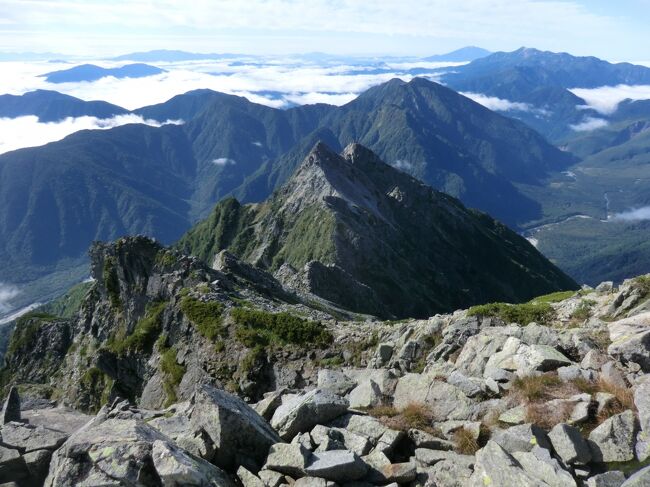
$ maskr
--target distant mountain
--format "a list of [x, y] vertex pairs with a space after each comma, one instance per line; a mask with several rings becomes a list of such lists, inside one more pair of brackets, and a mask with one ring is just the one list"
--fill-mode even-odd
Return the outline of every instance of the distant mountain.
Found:
[[[513, 226], [538, 217], [539, 205], [525, 197], [515, 188], [514, 183], [538, 183], [551, 171], [560, 170], [575, 161], [572, 156], [551, 146], [539, 135], [521, 123], [497, 114], [445, 87], [421, 78], [417, 78], [408, 83], [396, 79], [370, 89], [351, 102], [337, 109], [331, 110], [316, 124], [319, 129], [327, 128], [342, 147], [356, 141], [375, 151], [382, 159], [438, 189], [459, 198], [468, 206], [478, 208]], [[281, 173], [288, 178], [288, 172], [277, 167], [288, 163], [284, 158], [268, 164], [245, 184], [266, 187], [283, 182], [282, 177], [272, 184], [259, 181]], [[264, 194], [255, 194], [244, 187], [235, 192], [239, 197], [246, 195], [253, 201], [264, 200]], [[295, 157], [291, 159], [289, 170], [294, 170], [300, 159]]]
[[428, 316], [462, 306], [492, 301], [525, 301], [536, 295], [577, 287], [575, 283], [550, 263], [524, 239], [486, 215], [468, 210], [454, 198], [435, 191], [413, 178], [385, 164], [372, 152], [356, 143], [348, 146], [341, 157], [319, 142], [283, 187], [263, 204], [242, 206], [235, 200], [225, 200], [217, 206], [212, 215], [188, 232], [176, 245], [184, 252], [194, 254], [208, 262], [224, 249], [263, 269], [271, 271], [288, 286], [313, 294], [349, 310], [387, 317]]
[[39, 76], [45, 78], [47, 82], [54, 83], [93, 81], [109, 76], [117, 78], [138, 78], [150, 76], [162, 73], [166, 71], [157, 67], [139, 63], [134, 64], [130, 64], [117, 68], [104, 68], [90, 64], [79, 65], [68, 69], [50, 72]]
[[129, 111], [121, 107], [102, 101], [86, 101], [54, 91], [42, 90], [36, 90], [19, 96], [13, 95], [0, 95], [0, 117], [15, 118], [20, 116], [33, 115], [37, 116], [41, 122], [55, 122], [70, 117], [91, 116], [99, 118], [109, 118], [113, 116], [128, 113]]
[[593, 88], [608, 85], [627, 84], [631, 85], [650, 84], [650, 68], [625, 63], [613, 64], [594, 57], [578, 57], [565, 53], [556, 53], [527, 48], [522, 48], [513, 52], [498, 52], [456, 68], [451, 72], [441, 73], [441, 80], [447, 85], [460, 92], [476, 93], [518, 103], [520, 105], [504, 104], [503, 113], [520, 119], [555, 142], [561, 142], [574, 132], [572, 127], [591, 117], [603, 117], [597, 111], [584, 108], [586, 102], [569, 91], [570, 88]]
[[439, 62], [460, 62], [473, 61], [487, 56], [492, 54], [490, 51], [476, 46], [467, 46], [445, 54], [435, 55], [423, 58], [424, 61]]
[[[87, 246], [95, 239], [110, 240], [125, 234], [143, 233], [169, 244], [199, 219], [207, 216], [216, 202], [229, 195], [237, 195], [244, 202], [261, 202], [288, 179], [316, 141], [323, 140], [337, 149], [357, 140], [368, 146], [395, 167], [459, 198], [467, 205], [486, 211], [513, 226], [539, 217], [540, 205], [520, 192], [516, 184], [541, 185], [548, 171], [561, 171], [574, 160], [521, 123], [499, 115], [437, 84], [419, 78], [409, 83], [395, 80], [372, 89], [344, 107], [310, 105], [281, 110], [253, 103], [241, 97], [200, 90], [177, 96], [165, 103], [137, 110], [136, 114], [159, 120], [183, 118], [184, 125], [158, 128], [132, 124], [105, 131], [81, 131], [55, 143], [0, 155], [0, 281], [20, 285], [31, 283], [15, 302], [15, 307], [53, 292], [67, 279], [81, 279]], [[73, 266], [78, 273], [65, 275]]]
[[175, 62], [196, 60], [209, 59], [219, 59], [233, 57], [237, 55], [222, 53], [224, 54], [212, 53], [195, 53], [178, 50], [166, 50], [154, 50], [142, 52], [138, 52], [130, 53], [118, 56], [110, 59], [116, 61], [128, 61], [151, 62]]

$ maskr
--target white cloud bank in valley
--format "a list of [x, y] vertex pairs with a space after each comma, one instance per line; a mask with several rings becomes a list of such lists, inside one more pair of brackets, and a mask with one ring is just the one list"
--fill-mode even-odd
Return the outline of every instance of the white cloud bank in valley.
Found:
[[0, 118], [0, 154], [21, 148], [38, 146], [60, 140], [71, 134], [80, 130], [95, 129], [109, 129], [119, 126], [132, 123], [139, 123], [157, 127], [166, 124], [181, 124], [178, 120], [162, 122], [146, 119], [136, 114], [125, 114], [106, 119], [101, 119], [89, 116], [78, 117], [74, 118], [70, 117], [57, 122], [40, 122], [36, 116], [32, 115], [13, 118]]
[[530, 112], [538, 110], [528, 103], [514, 102], [509, 100], [477, 93], [469, 92], [461, 92], [460, 94], [491, 110], [496, 111], [519, 111]]
[[19, 291], [16, 287], [0, 282], [0, 313], [4, 313], [10, 310], [10, 301], [18, 295]]
[[577, 88], [568, 90], [585, 101], [587, 106], [605, 115], [610, 115], [616, 112], [620, 103], [626, 99], [635, 100], [643, 100], [650, 99], [650, 85], [637, 85], [633, 86], [625, 85], [620, 85], [616, 86], [606, 86], [590, 89]]
[[590, 131], [605, 127], [609, 124], [607, 120], [595, 117], [586, 117], [583, 121], [577, 124], [570, 125], [571, 129], [577, 132], [581, 132]]
[[633, 221], [650, 220], [650, 206], [646, 206], [616, 214], [609, 218], [613, 220], [626, 221]]

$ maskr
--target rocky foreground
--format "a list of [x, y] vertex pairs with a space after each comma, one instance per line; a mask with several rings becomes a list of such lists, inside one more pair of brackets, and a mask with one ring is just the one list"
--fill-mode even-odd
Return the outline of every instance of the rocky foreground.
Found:
[[[546, 296], [525, 305], [488, 305], [421, 320], [394, 322], [360, 322], [322, 321], [332, 339], [315, 351], [293, 352], [281, 347], [272, 351], [276, 375], [239, 380], [244, 387], [231, 387], [228, 393], [219, 383], [195, 380], [191, 388], [178, 388], [178, 402], [161, 408], [144, 407], [145, 393], [130, 401], [112, 397], [93, 417], [65, 407], [66, 403], [79, 407], [75, 397], [37, 398], [40, 388], [32, 384], [11, 388], [3, 410], [0, 453], [0, 480], [23, 486], [40, 485], [53, 486], [268, 486], [401, 485], [446, 487], [463, 486], [541, 486], [637, 487], [650, 485], [650, 277], [627, 280], [618, 290], [607, 282], [597, 288]], [[246, 381], [278, 385], [250, 400], [261, 389]], [[148, 361], [164, 361], [164, 354], [153, 353]], [[179, 367], [189, 367], [178, 353]]]

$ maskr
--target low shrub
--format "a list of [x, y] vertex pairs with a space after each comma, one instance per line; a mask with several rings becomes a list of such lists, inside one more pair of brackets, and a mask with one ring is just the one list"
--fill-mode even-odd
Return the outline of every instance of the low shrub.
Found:
[[333, 337], [321, 323], [301, 318], [286, 312], [274, 313], [246, 308], [234, 308], [231, 314], [233, 319], [237, 326], [235, 333], [237, 338], [248, 347], [265, 346], [271, 343], [285, 344], [312, 345], [322, 348], [332, 342]]
[[455, 445], [455, 451], [460, 454], [473, 455], [480, 449], [479, 439], [475, 437], [474, 433], [468, 429], [463, 427], [453, 431], [453, 441]]
[[148, 307], [144, 317], [138, 321], [132, 333], [124, 338], [116, 334], [108, 342], [108, 348], [115, 353], [121, 355], [128, 351], [134, 351], [138, 352], [145, 351], [151, 351], [153, 345], [160, 335], [162, 328], [162, 315], [168, 302], [156, 302]]
[[508, 323], [517, 323], [522, 325], [526, 325], [532, 322], [543, 323], [548, 323], [555, 317], [555, 312], [548, 302], [530, 302], [521, 304], [493, 303], [471, 307], [468, 311], [468, 316], [474, 316], [497, 317]]
[[182, 297], [180, 305], [182, 311], [192, 323], [200, 334], [209, 340], [213, 340], [225, 334], [225, 330], [222, 324], [222, 319], [223, 305], [215, 301], [205, 302], [189, 296]]
[[185, 367], [177, 363], [176, 359], [177, 353], [173, 347], [162, 351], [160, 362], [160, 368], [163, 373], [163, 389], [166, 395], [166, 400], [165, 407], [177, 402], [177, 395], [176, 391], [185, 373], [186, 369]]
[[568, 291], [561, 291], [552, 293], [534, 298], [528, 302], [530, 303], [554, 303], [563, 301], [572, 297], [576, 294], [576, 291], [570, 290]]

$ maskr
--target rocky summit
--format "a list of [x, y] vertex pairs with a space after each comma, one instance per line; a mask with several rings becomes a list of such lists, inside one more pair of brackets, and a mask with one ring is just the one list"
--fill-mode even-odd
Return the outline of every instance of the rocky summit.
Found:
[[[544, 295], [522, 304], [492, 303], [423, 318], [386, 321], [357, 313], [289, 287], [266, 269], [221, 249], [208, 264], [143, 237], [128, 237], [109, 244], [96, 243], [91, 250], [92, 280], [76, 305], [70, 297], [21, 317], [12, 335], [1, 376], [5, 397], [0, 434], [0, 482], [21, 486], [332, 486], [396, 485], [449, 487], [472, 486], [648, 486], [650, 481], [650, 276], [641, 276], [616, 287], [612, 284]], [[308, 172], [334, 170], [347, 182], [386, 170], [362, 148], [350, 147], [343, 158], [318, 147], [272, 204], [283, 204], [301, 218], [300, 185], [316, 181]], [[391, 228], [390, 211], [399, 211], [376, 194], [330, 185], [322, 178], [322, 192], [311, 192], [319, 208], [344, 207], [341, 215], [370, 218], [369, 200], [378, 203], [372, 216], [383, 229]], [[452, 199], [406, 185], [406, 176], [400, 190], [405, 206], [411, 198], [430, 198], [462, 219], [474, 215]], [[260, 219], [262, 205], [244, 210]]]
[[220, 259], [219, 252], [226, 250], [246, 262], [272, 274], [282, 285], [300, 295], [313, 297], [352, 311], [387, 318], [423, 317], [490, 301], [517, 302], [555, 291], [578, 288], [576, 284], [546, 259], [525, 239], [486, 215], [466, 208], [456, 199], [433, 189], [381, 161], [373, 152], [358, 144], [350, 144], [340, 156], [318, 142], [286, 184], [264, 203], [241, 206], [236, 200], [228, 199], [218, 204], [212, 215], [189, 231], [175, 247], [210, 263]]

